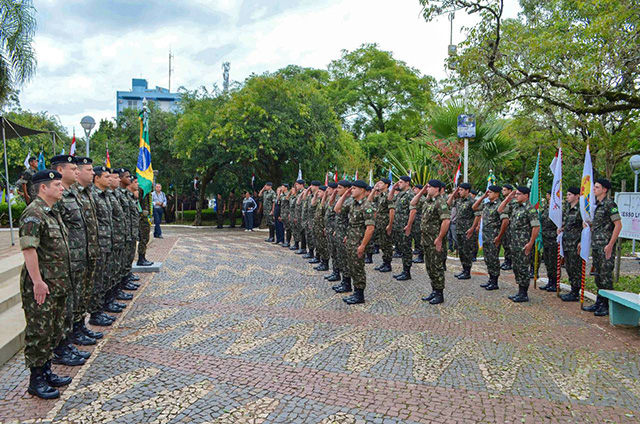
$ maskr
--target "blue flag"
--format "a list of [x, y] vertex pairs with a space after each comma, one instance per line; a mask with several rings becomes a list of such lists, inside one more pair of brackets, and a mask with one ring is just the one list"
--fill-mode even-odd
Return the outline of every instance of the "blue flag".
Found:
[[46, 169], [44, 156], [42, 150], [39, 154], [38, 159], [38, 170], [42, 170]]

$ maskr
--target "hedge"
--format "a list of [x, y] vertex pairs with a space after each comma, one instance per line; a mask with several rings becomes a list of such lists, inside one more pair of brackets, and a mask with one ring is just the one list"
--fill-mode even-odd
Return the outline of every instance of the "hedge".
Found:
[[[20, 217], [27, 206], [23, 203], [12, 204], [12, 211], [13, 225], [16, 226], [18, 225]], [[4, 227], [9, 227], [9, 212], [7, 203], [0, 203], [0, 224]]]

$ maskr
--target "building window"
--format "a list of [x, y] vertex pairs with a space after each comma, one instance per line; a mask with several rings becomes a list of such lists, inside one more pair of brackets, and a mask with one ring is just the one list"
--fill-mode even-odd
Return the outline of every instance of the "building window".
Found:
[[128, 100], [127, 103], [127, 108], [137, 108], [137, 104], [138, 104], [137, 100]]

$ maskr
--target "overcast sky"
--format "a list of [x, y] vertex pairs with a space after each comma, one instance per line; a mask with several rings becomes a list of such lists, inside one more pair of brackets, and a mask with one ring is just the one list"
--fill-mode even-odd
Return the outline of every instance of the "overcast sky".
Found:
[[[446, 77], [444, 62], [449, 42], [449, 22], [445, 16], [436, 22], [426, 23], [420, 15], [421, 8], [417, 0], [154, 0], [136, 1], [114, 0], [35, 0], [38, 25], [35, 41], [38, 64], [36, 77], [23, 87], [20, 98], [22, 108], [57, 115], [70, 134], [75, 125], [76, 133], [83, 133], [79, 123], [82, 116], [91, 115], [98, 121], [116, 116], [116, 90], [130, 90], [132, 78], [146, 78], [150, 87], [168, 85], [168, 55], [170, 46], [174, 56], [171, 91], [181, 86], [191, 89], [204, 85], [210, 87], [215, 83], [221, 86], [223, 61], [231, 62], [231, 81], [242, 81], [251, 74], [277, 70], [290, 64], [324, 69], [333, 60], [339, 58], [342, 49], [352, 50], [364, 43], [378, 43], [382, 49], [392, 51], [396, 58], [438, 79]], [[459, 12], [454, 21], [453, 43], [463, 40], [462, 26], [472, 24], [475, 20]]]

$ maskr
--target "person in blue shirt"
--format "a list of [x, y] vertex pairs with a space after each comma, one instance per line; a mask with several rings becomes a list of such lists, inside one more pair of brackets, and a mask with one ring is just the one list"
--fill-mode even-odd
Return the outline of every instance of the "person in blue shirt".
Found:
[[242, 206], [242, 212], [245, 225], [245, 231], [253, 231], [254, 219], [254, 212], [258, 206], [256, 202], [251, 195], [249, 191], [245, 191]]

